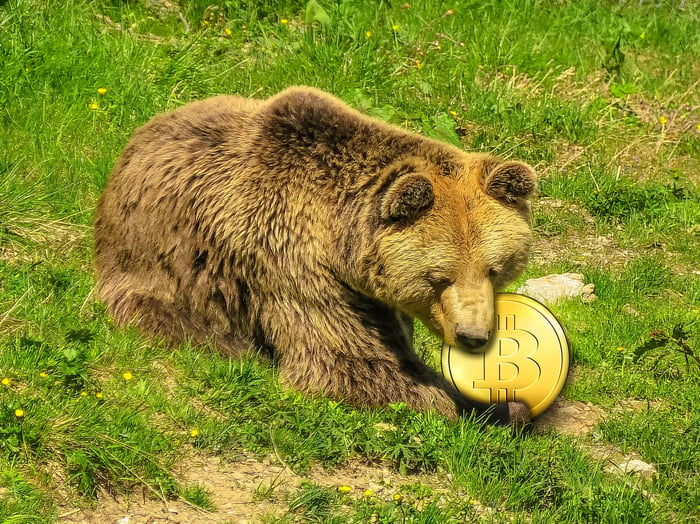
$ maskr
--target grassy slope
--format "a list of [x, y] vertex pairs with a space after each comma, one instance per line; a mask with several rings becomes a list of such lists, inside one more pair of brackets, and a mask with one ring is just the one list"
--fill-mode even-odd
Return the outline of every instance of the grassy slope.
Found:
[[[697, 521], [700, 504], [700, 370], [670, 343], [634, 360], [635, 352], [656, 329], [670, 335], [679, 325], [697, 355], [700, 329], [700, 183], [699, 98], [700, 38], [698, 14], [671, 1], [658, 8], [635, 2], [508, 2], [412, 3], [322, 2], [331, 23], [305, 21], [306, 2], [220, 2], [220, 9], [207, 8], [208, 1], [181, 1], [179, 11], [158, 8], [168, 2], [41, 2], [11, 0], [0, 7], [0, 374], [0, 390], [0, 522], [52, 521], [58, 488], [89, 501], [100, 487], [123, 492], [143, 485], [155, 496], [180, 496], [206, 507], [206, 492], [177, 482], [169, 467], [192, 447], [231, 458], [242, 452], [267, 455], [274, 452], [300, 472], [318, 462], [331, 466], [359, 457], [368, 462], [388, 462], [402, 471], [448, 471], [455, 488], [507, 513], [504, 519], [529, 518], [536, 522]], [[93, 208], [115, 158], [133, 130], [156, 113], [219, 92], [265, 97], [292, 84], [310, 84], [329, 90], [370, 114], [478, 150], [526, 159], [544, 174], [534, 220], [539, 247], [556, 244], [559, 256], [537, 257], [523, 278], [563, 270], [579, 270], [597, 285], [598, 301], [589, 306], [573, 302], [554, 309], [570, 335], [578, 378], [565, 389], [566, 398], [597, 403], [609, 413], [590, 437], [573, 438], [555, 434], [516, 435], [468, 421], [453, 425], [399, 407], [362, 413], [322, 399], [309, 400], [277, 387], [274, 366], [232, 362], [200, 349], [172, 350], [113, 326], [92, 293], [90, 222]], [[324, 519], [367, 521], [372, 513], [389, 522], [403, 514], [410, 522], [437, 522], [474, 515], [467, 499], [417, 508], [392, 502], [341, 501], [336, 494], [310, 485], [300, 490], [285, 521], [321, 511]], [[581, 445], [613, 444], [656, 465], [659, 477], [653, 482], [607, 476]], [[620, 412], [611, 410], [624, 399], [649, 400], [649, 408]], [[585, 256], [601, 238], [612, 238], [612, 250], [601, 256]], [[377, 431], [378, 422], [393, 424], [397, 431]], [[437, 342], [421, 332], [428, 353]]]

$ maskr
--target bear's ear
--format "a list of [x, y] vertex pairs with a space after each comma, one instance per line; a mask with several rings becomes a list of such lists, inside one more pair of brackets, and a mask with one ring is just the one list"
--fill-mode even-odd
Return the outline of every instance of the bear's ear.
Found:
[[485, 189], [487, 194], [497, 199], [505, 202], [509, 204], [513, 204], [530, 197], [534, 194], [537, 183], [536, 175], [533, 169], [525, 163], [514, 161], [508, 161], [496, 164], [491, 167], [486, 174], [485, 181]]
[[431, 206], [434, 200], [433, 186], [429, 178], [419, 173], [411, 172], [397, 178], [391, 185], [386, 193], [382, 202], [382, 217], [389, 220], [398, 221], [415, 219], [419, 214]]

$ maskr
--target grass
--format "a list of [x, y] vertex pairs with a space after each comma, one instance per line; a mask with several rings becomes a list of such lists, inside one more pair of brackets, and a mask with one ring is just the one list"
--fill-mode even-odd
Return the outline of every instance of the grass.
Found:
[[[272, 460], [304, 476], [321, 465], [331, 470], [326, 484], [309, 481], [285, 490], [273, 482], [253, 495], [277, 504], [277, 513], [259, 516], [269, 522], [700, 522], [700, 368], [680, 347], [700, 355], [700, 120], [699, 107], [700, 21], [692, 2], [533, 2], [423, 2], [297, 1], [262, 2], [109, 0], [52, 2], [0, 0], [0, 449], [0, 522], [54, 522], [68, 507], [89, 508], [101, 491], [185, 502], [205, 510], [216, 510], [212, 492], [175, 474], [176, 466], [195, 453], [235, 461], [245, 456]], [[535, 254], [522, 280], [555, 271], [579, 271], [596, 284], [597, 302], [587, 305], [574, 301], [553, 308], [570, 337], [575, 376], [562, 393], [566, 399], [597, 405], [606, 415], [591, 433], [573, 436], [546, 429], [521, 434], [467, 420], [452, 424], [436, 416], [416, 414], [399, 405], [363, 412], [323, 398], [310, 399], [280, 387], [273, 363], [229, 360], [206, 348], [171, 348], [114, 326], [94, 295], [91, 246], [91, 214], [114, 161], [133, 131], [155, 114], [210, 95], [228, 93], [265, 97], [296, 83], [324, 88], [369, 114], [464, 147], [527, 160], [543, 175], [534, 214]], [[432, 479], [369, 494], [338, 492], [332, 471], [350, 463], [392, 468], [400, 475], [419, 473]], [[637, 455], [657, 468], [654, 479], [609, 474], [592, 448]], [[419, 326], [416, 345], [434, 363], [440, 343]], [[646, 407], [620, 410], [631, 399]]]

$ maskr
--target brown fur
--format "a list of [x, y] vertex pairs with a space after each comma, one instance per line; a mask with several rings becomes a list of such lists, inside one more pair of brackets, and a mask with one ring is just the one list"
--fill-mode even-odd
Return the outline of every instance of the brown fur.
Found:
[[[492, 324], [494, 292], [518, 276], [526, 262], [530, 240], [528, 199], [535, 187], [534, 172], [525, 164], [472, 154], [365, 117], [329, 95], [311, 88], [291, 88], [266, 101], [223, 96], [189, 104], [153, 119], [136, 132], [116, 164], [95, 214], [96, 263], [100, 297], [119, 324], [136, 323], [146, 335], [163, 335], [176, 344], [188, 338], [199, 344], [210, 338], [227, 354], [239, 356], [252, 349], [261, 349], [278, 359], [283, 382], [302, 390], [342, 398], [358, 406], [374, 406], [401, 401], [418, 410], [435, 409], [451, 418], [468, 411], [484, 412], [487, 407], [466, 399], [417, 357], [412, 346], [413, 318], [419, 319], [450, 344], [469, 345], [488, 336]], [[523, 405], [497, 406], [491, 413], [498, 421], [524, 417]]]

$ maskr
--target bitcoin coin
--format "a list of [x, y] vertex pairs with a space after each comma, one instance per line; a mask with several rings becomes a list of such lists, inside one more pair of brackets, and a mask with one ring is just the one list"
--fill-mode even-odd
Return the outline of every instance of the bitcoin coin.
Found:
[[489, 403], [519, 401], [527, 406], [533, 418], [541, 413], [555, 401], [565, 383], [569, 365], [569, 347], [563, 328], [551, 312], [543, 305], [528, 296], [511, 293], [501, 293], [496, 296], [494, 331], [484, 352], [477, 354], [468, 352], [444, 343], [441, 356], [443, 374], [463, 394], [473, 399]]

